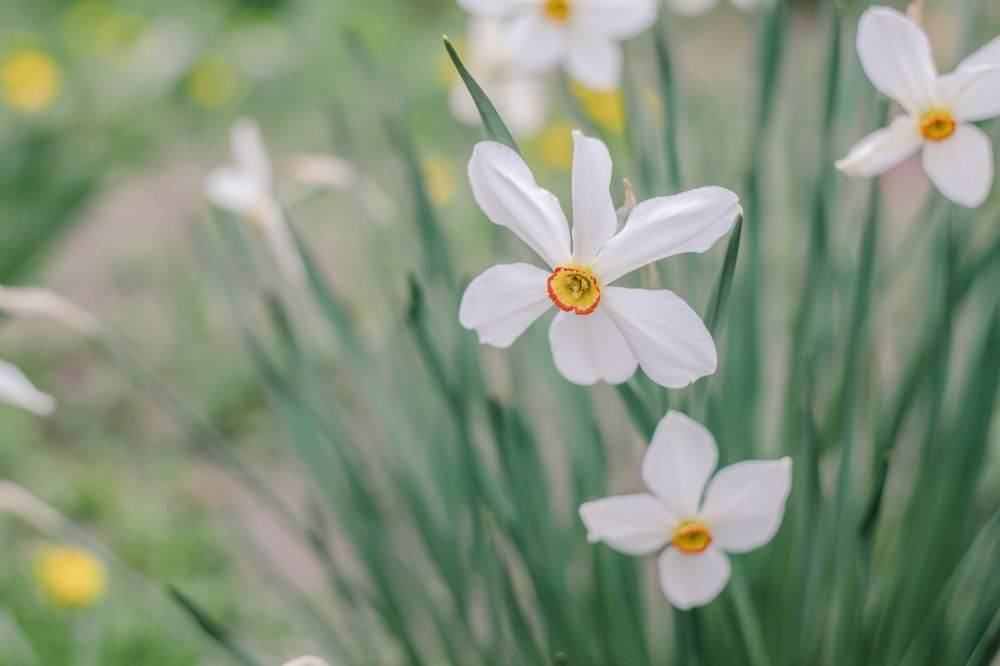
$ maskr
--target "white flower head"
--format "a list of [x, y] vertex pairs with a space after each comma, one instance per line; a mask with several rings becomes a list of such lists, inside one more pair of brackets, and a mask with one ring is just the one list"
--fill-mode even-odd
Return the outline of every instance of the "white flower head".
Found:
[[780, 526], [791, 484], [791, 460], [745, 461], [724, 468], [712, 477], [718, 458], [715, 441], [706, 428], [683, 414], [671, 410], [659, 423], [642, 464], [642, 477], [650, 492], [612, 497], [582, 504], [579, 513], [588, 531], [588, 542], [603, 542], [622, 553], [644, 555], [662, 550], [658, 563], [662, 591], [673, 605], [684, 610], [710, 603], [721, 592], [730, 576], [730, 567], [726, 552], [742, 553], [761, 547], [772, 539]]
[[282, 209], [275, 193], [271, 163], [263, 144], [259, 127], [255, 121], [241, 117], [234, 123], [231, 130], [231, 148], [234, 160], [231, 164], [217, 168], [209, 173], [205, 180], [205, 193], [210, 202], [222, 209], [240, 216], [260, 226], [270, 245], [276, 261], [285, 278], [294, 283], [300, 283], [304, 276], [304, 269]]
[[23, 372], [15, 366], [0, 359], [0, 402], [16, 407], [30, 411], [40, 416], [48, 416], [55, 410], [56, 402], [53, 397], [37, 389]]
[[475, 16], [507, 19], [505, 26], [505, 46], [522, 68], [535, 72], [545, 72], [563, 64], [570, 75], [583, 85], [596, 90], [614, 90], [620, 82], [624, 54], [618, 41], [629, 39], [646, 30], [655, 22], [658, 4], [657, 0], [458, 0], [460, 6]]
[[624, 288], [613, 283], [640, 267], [676, 254], [705, 251], [730, 229], [742, 211], [735, 193], [719, 187], [705, 187], [668, 197], [659, 197], [639, 203], [631, 212], [622, 230], [616, 233], [617, 214], [609, 191], [613, 162], [603, 142], [574, 131], [572, 194], [574, 224], [571, 232], [558, 198], [538, 185], [529, 167], [514, 150], [493, 141], [477, 144], [468, 168], [474, 197], [490, 220], [513, 231], [549, 265], [547, 271], [525, 263], [494, 266], [471, 282], [461, 301], [459, 319], [463, 327], [476, 330], [481, 343], [508, 348], [532, 322], [554, 308], [559, 310], [548, 332], [556, 368], [571, 382], [587, 385], [602, 381], [615, 384], [628, 380], [640, 365], [649, 377], [664, 387], [679, 388], [715, 371], [718, 359], [713, 338], [696, 312], [671, 291]]
[[[544, 124], [548, 113], [550, 98], [547, 79], [537, 73], [526, 71], [518, 65], [505, 43], [505, 25], [500, 19], [472, 17], [469, 22], [466, 41], [468, 48], [465, 58], [465, 64], [494, 104], [513, 135], [517, 137], [530, 137], [537, 133]], [[459, 121], [471, 125], [479, 125], [482, 120], [472, 97], [461, 79], [456, 79], [452, 86], [449, 101], [452, 113]]]
[[971, 123], [1000, 116], [1000, 40], [995, 40], [965, 60], [951, 74], [939, 75], [934, 63], [928, 38], [923, 30], [901, 13], [885, 7], [872, 7], [861, 16], [857, 36], [857, 47], [862, 66], [875, 87], [898, 103], [904, 111], [886, 128], [880, 129], [860, 141], [845, 158], [837, 162], [837, 168], [853, 176], [872, 177], [891, 169], [922, 149], [923, 169], [943, 195], [956, 203], [969, 207], [977, 207], [985, 201], [992, 186], [994, 170], [991, 142], [986, 134]]

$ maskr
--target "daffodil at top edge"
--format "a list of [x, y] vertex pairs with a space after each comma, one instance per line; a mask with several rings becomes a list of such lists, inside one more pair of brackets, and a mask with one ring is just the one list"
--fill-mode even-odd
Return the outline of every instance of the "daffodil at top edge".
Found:
[[927, 34], [904, 14], [885, 7], [871, 7], [860, 18], [857, 36], [857, 49], [864, 70], [875, 87], [899, 104], [904, 113], [896, 117], [887, 128], [880, 129], [861, 140], [836, 166], [849, 175], [863, 177], [879, 176], [921, 150], [923, 169], [941, 193], [954, 202], [967, 207], [978, 207], [987, 199], [994, 180], [993, 153], [990, 138], [972, 123], [1000, 116], [1000, 37], [961, 62], [953, 73], [938, 75]]
[[602, 542], [623, 553], [640, 556], [660, 552], [658, 566], [662, 591], [671, 604], [684, 610], [710, 603], [722, 592], [731, 574], [727, 553], [742, 553], [762, 547], [774, 537], [780, 527], [791, 486], [792, 459], [743, 461], [714, 473], [719, 458], [715, 440], [705, 427], [681, 413], [670, 410], [659, 423], [642, 462], [642, 479], [650, 492], [611, 497], [581, 504], [579, 511], [591, 543]]
[[658, 0], [458, 0], [458, 4], [472, 15], [483, 18], [498, 18], [504, 21], [503, 41], [508, 52], [522, 69], [532, 72], [548, 72], [562, 65], [576, 81], [596, 90], [613, 90], [619, 85], [624, 57], [619, 42], [635, 37], [653, 25], [658, 11]]
[[573, 131], [572, 231], [557, 197], [538, 185], [528, 165], [514, 150], [493, 141], [476, 145], [468, 170], [475, 200], [492, 222], [510, 229], [546, 263], [545, 269], [523, 263], [494, 266], [473, 280], [463, 296], [458, 317], [463, 327], [476, 331], [482, 344], [508, 348], [531, 324], [547, 312], [557, 312], [548, 332], [555, 366], [568, 381], [583, 385], [625, 382], [640, 366], [649, 377], [664, 387], [679, 388], [716, 371], [717, 355], [713, 338], [696, 312], [679, 297], [668, 290], [631, 289], [614, 285], [620, 278], [652, 262], [681, 253], [704, 252], [729, 231], [742, 211], [736, 194], [721, 187], [705, 187], [668, 197], [659, 197], [638, 203], [620, 231], [610, 191], [612, 160], [603, 142]]
[[213, 169], [205, 178], [205, 194], [211, 203], [219, 208], [240, 216], [261, 229], [269, 244], [279, 269], [286, 280], [294, 284], [299, 284], [305, 279], [305, 270], [297, 250], [281, 205], [275, 193], [272, 164], [265, 150], [257, 122], [242, 117], [234, 123], [231, 130], [231, 147], [234, 163]]

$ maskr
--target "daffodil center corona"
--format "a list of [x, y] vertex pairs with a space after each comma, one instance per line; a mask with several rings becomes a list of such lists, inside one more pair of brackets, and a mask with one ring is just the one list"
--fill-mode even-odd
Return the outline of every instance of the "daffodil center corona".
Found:
[[569, 19], [571, 12], [570, 0], [545, 0], [544, 9], [545, 14], [550, 20], [558, 22], [563, 22]]
[[555, 269], [548, 279], [548, 295], [555, 305], [561, 310], [579, 315], [588, 315], [594, 312], [599, 304], [601, 296], [601, 291], [599, 281], [592, 271], [588, 268], [576, 266], [563, 266]]
[[956, 129], [956, 121], [954, 115], [949, 111], [942, 109], [935, 109], [923, 115], [920, 120], [920, 127], [922, 135], [926, 140], [937, 142], [942, 141], [952, 136]]
[[695, 520], [682, 522], [674, 531], [672, 538], [673, 545], [683, 552], [691, 554], [703, 552], [710, 544], [712, 540], [711, 532], [703, 522]]

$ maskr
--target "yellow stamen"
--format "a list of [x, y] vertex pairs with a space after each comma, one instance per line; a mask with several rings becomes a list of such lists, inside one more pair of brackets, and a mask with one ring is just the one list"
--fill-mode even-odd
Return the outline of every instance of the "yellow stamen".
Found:
[[711, 533], [707, 525], [700, 521], [694, 520], [682, 522], [674, 531], [672, 538], [672, 543], [682, 552], [691, 554], [703, 552], [710, 544], [712, 540]]
[[926, 140], [937, 142], [942, 141], [952, 136], [955, 132], [957, 123], [953, 114], [949, 111], [942, 109], [935, 109], [921, 116], [920, 122], [921, 132]]
[[589, 315], [595, 311], [600, 301], [601, 293], [598, 279], [589, 268], [575, 266], [557, 267], [548, 280], [548, 293], [550, 298], [559, 309], [579, 315]]
[[570, 0], [546, 0], [544, 7], [544, 11], [547, 17], [552, 20], [558, 22], [563, 22], [569, 19], [571, 13]]

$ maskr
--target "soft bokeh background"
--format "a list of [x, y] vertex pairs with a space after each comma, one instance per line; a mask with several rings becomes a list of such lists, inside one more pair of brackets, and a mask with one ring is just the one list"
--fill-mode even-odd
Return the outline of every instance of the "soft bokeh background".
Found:
[[[465, 161], [481, 132], [452, 120], [446, 102], [454, 77], [439, 40], [444, 33], [461, 38], [466, 20], [451, 0], [264, 0], [80, 1], [31, 0], [0, 3], [0, 284], [32, 283], [48, 286], [94, 312], [259, 464], [282, 496], [299, 498], [298, 476], [288, 454], [283, 422], [272, 414], [204, 257], [198, 230], [208, 214], [200, 183], [208, 167], [228, 160], [228, 126], [240, 114], [259, 118], [279, 170], [283, 199], [293, 205], [297, 224], [363, 321], [374, 330], [396, 320], [367, 297], [392, 292], [403, 302], [406, 284], [394, 273], [383, 282], [369, 277], [368, 262], [406, 266], [419, 262], [399, 191], [407, 176], [384, 126], [373, 120], [372, 109], [395, 107], [413, 132], [428, 185], [466, 274], [485, 266], [484, 241], [492, 234], [476, 212], [463, 176]], [[10, 520], [0, 524], [0, 664], [20, 664], [33, 649], [41, 664], [190, 664], [219, 658], [155, 588], [169, 582], [193, 593], [212, 614], [280, 654], [307, 646], [291, 610], [273, 593], [287, 575], [306, 587], [320, 578], [309, 558], [229, 477], [188, 449], [181, 432], [84, 342], [57, 328], [16, 321], [0, 327], [0, 357], [15, 362], [61, 403], [48, 421], [0, 407], [0, 477], [22, 483], [75, 520], [155, 585], [151, 590], [114, 576], [102, 604], [76, 613], [50, 609], [34, 585], [31, 562], [45, 540]], [[725, 7], [702, 19], [671, 19], [675, 64], [687, 119], [680, 145], [689, 185], [737, 181], [752, 120], [752, 55], [758, 20]], [[630, 143], [620, 136], [625, 122], [620, 97], [593, 97], [555, 82], [556, 100], [547, 129], [522, 143], [544, 185], [566, 192], [570, 127], [579, 123], [574, 108], [583, 107], [609, 139], [622, 175], [629, 175]], [[823, 47], [813, 4], [797, 3], [775, 132], [813, 120], [817, 97], [794, 94], [816, 76]], [[372, 179], [369, 204], [382, 207], [376, 216], [358, 206], [357, 191], [318, 192], [289, 182], [294, 153], [325, 153], [346, 158]], [[769, 214], [785, 240], [772, 248], [774, 289], [785, 289], [798, 252], [797, 208], [805, 194], [789, 190], [779, 171], [767, 181], [777, 202]], [[1000, 6], [986, 2], [985, 22], [969, 27], [941, 1], [927, 10], [941, 65], [953, 64], [967, 35], [977, 44], [1000, 31]], [[650, 42], [642, 37], [629, 47], [636, 64], [631, 90], [650, 118], [663, 113], [648, 66]], [[919, 203], [923, 176], [903, 171], [899, 208]], [[879, 322], [907, 315], [885, 302]], [[686, 286], [694, 302], [705, 302], [708, 287]], [[900, 247], [891, 218], [886, 235], [890, 249]], [[851, 59], [844, 77], [860, 80], [860, 69]], [[856, 133], [838, 140], [843, 149], [861, 134], [863, 118]], [[779, 154], [776, 170], [796, 164]]]

